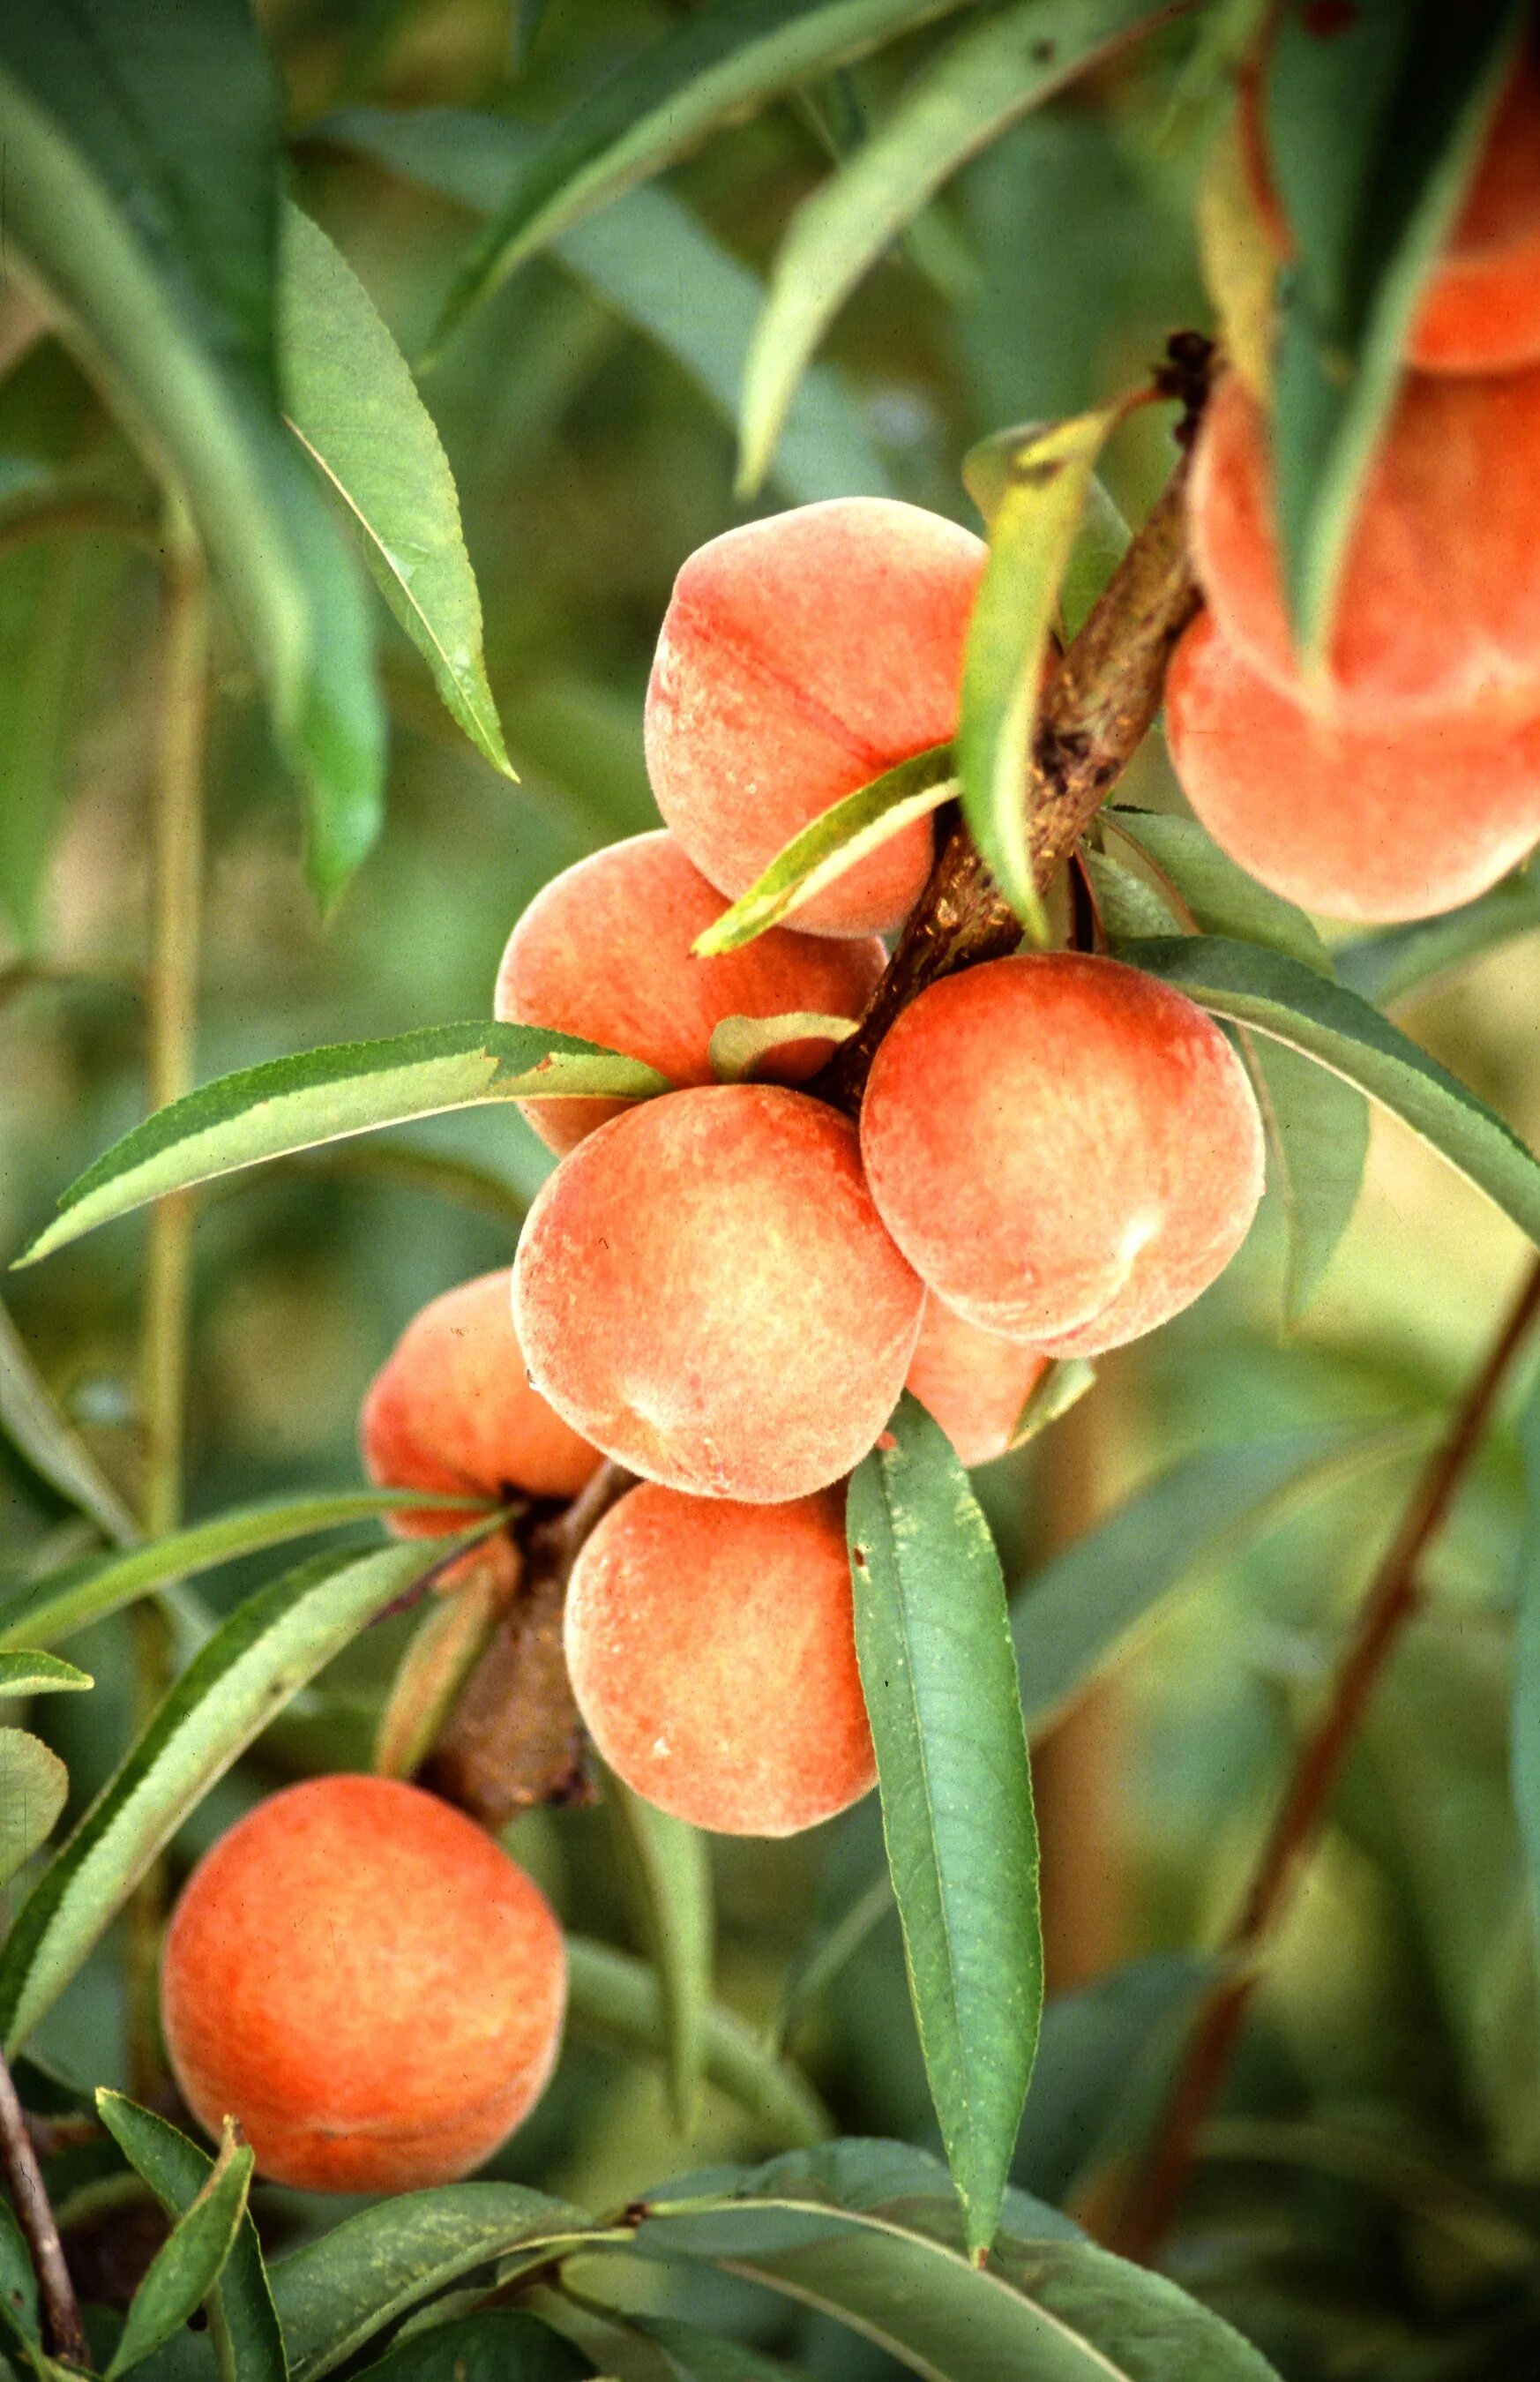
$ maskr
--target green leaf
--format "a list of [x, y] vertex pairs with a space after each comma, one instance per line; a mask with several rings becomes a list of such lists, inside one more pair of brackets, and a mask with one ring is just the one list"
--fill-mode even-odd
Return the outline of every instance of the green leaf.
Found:
[[1203, 1451], [1178, 1463], [1033, 1576], [1011, 1611], [1028, 1727], [1034, 1735], [1047, 1728], [1094, 1672], [1115, 1654], [1126, 1653], [1131, 1638], [1189, 1574], [1226, 1560], [1246, 1542], [1282, 1521], [1298, 1506], [1349, 1482], [1363, 1470], [1408, 1453], [1412, 1434], [1400, 1430], [1350, 1437], [1333, 1430]]
[[107, 1615], [153, 1590], [234, 1559], [314, 1533], [407, 1509], [466, 1511], [466, 1499], [428, 1492], [366, 1490], [275, 1501], [238, 1509], [155, 1541], [107, 1555], [89, 1557], [30, 1582], [0, 1601], [0, 1649], [26, 1648], [57, 1639]]
[[7, 2201], [0, 2200], [0, 2318], [20, 2342], [29, 2348], [41, 2350], [36, 2276], [23, 2234]]
[[[248, 2211], [239, 2225], [211, 2302], [211, 2322], [222, 2326], [228, 2336], [238, 2382], [287, 2382], [287, 2363], [255, 2229]], [[98, 2116], [129, 2163], [168, 2214], [177, 2218], [191, 2207], [214, 2172], [214, 2162], [178, 2129], [113, 2091], [103, 2089], [94, 2096]]]
[[1334, 956], [1339, 981], [1375, 1005], [1388, 1006], [1471, 960], [1540, 926], [1540, 879], [1526, 873], [1508, 878], [1478, 899], [1434, 918], [1412, 922], [1340, 946]]
[[1051, 1360], [1030, 1390], [1015, 1423], [1008, 1444], [1014, 1450], [1028, 1443], [1058, 1420], [1095, 1385], [1096, 1369], [1089, 1359], [1075, 1357]]
[[1530, 1238], [1540, 1245], [1540, 1164], [1497, 1116], [1470, 1090], [1357, 995], [1323, 980], [1295, 961], [1254, 946], [1213, 937], [1131, 944], [1122, 956], [1179, 988], [1215, 1015], [1269, 1036], [1330, 1070], [1397, 1116], [1491, 1198]]
[[875, 1745], [886, 1841], [926, 2069], [973, 2254], [982, 2254], [994, 2237], [1034, 2052], [1043, 1986], [1036, 1836], [1026, 1743], [1002, 1577], [985, 1520], [944, 1432], [907, 1394], [885, 1439], [851, 1477], [848, 1512], [858, 1657]]
[[1099, 453], [1125, 409], [1119, 404], [1096, 410], [1029, 436], [1009, 459], [1007, 481], [991, 522], [989, 558], [975, 602], [965, 650], [956, 749], [963, 811], [982, 853], [1034, 941], [1044, 943], [1048, 929], [1030, 856], [1029, 780], [1043, 667], [1053, 635], [1061, 587]]
[[803, 1952], [789, 1971], [779, 2008], [765, 2038], [770, 2048], [779, 2053], [809, 2011], [815, 2008], [826, 1991], [894, 1907], [892, 1882], [886, 1866], [842, 1912], [837, 1921]]
[[362, 286], [324, 232], [291, 204], [284, 212], [280, 282], [280, 338], [285, 398], [290, 426], [359, 525], [370, 567], [396, 618], [426, 659], [447, 710], [494, 769], [514, 778], [484, 666], [481, 601], [461, 527], [458, 491], [437, 432], [403, 357]]
[[9, 1880], [48, 1838], [67, 1800], [68, 1778], [65, 1763], [41, 1739], [29, 1732], [12, 1727], [0, 1727], [0, 1886]]
[[859, 1021], [812, 1013], [791, 1013], [766, 1018], [734, 1015], [721, 1020], [712, 1032], [709, 1048], [710, 1064], [718, 1082], [738, 1083], [751, 1080], [768, 1054], [789, 1044], [814, 1038], [839, 1044], [855, 1033]]
[[450, 292], [434, 337], [435, 352], [459, 325], [518, 265], [584, 216], [650, 178], [727, 122], [904, 32], [949, 13], [960, 0], [710, 0], [584, 98], [545, 138], [518, 174], [486, 232], [474, 243]]
[[960, 781], [946, 774], [951, 766], [951, 746], [941, 745], [907, 758], [829, 807], [788, 842], [747, 892], [697, 939], [692, 948], [698, 957], [714, 957], [737, 949], [784, 920], [886, 841], [957, 797]]
[[1099, 816], [1104, 825], [1138, 849], [1187, 915], [1181, 921], [1204, 934], [1259, 944], [1289, 956], [1325, 977], [1333, 975], [1332, 958], [1312, 921], [1298, 906], [1259, 884], [1236, 865], [1196, 821], [1123, 806], [1109, 806]]
[[[765, 2143], [803, 2146], [825, 2141], [833, 2129], [827, 2112], [797, 2069], [768, 2053], [751, 2028], [731, 2012], [714, 2003], [704, 2012], [704, 2072], [709, 2082], [751, 2118]], [[657, 1975], [648, 1964], [589, 1938], [568, 1934], [568, 2026], [574, 2033], [660, 2061], [667, 2059], [670, 2041], [664, 1993]]]
[[[1520, 1417], [1519, 1432], [1524, 1475], [1524, 1516], [1517, 1563], [1510, 1769], [1513, 1799], [1532, 1879], [1540, 1898], [1540, 1387], [1532, 1387]], [[1540, 1900], [1534, 1905], [1540, 1925]]]
[[[559, 236], [552, 245], [553, 261], [604, 306], [674, 358], [727, 424], [735, 424], [750, 344], [764, 297], [764, 285], [672, 191], [638, 189]], [[323, 119], [315, 136], [354, 149], [484, 215], [495, 211], [535, 149], [537, 135], [506, 117], [450, 108], [399, 111], [358, 108]], [[850, 495], [892, 493], [891, 483], [857, 399], [834, 371], [819, 366], [805, 377], [789, 414], [771, 476], [792, 503]]]
[[901, 94], [886, 120], [796, 215], [778, 254], [750, 356], [743, 394], [739, 494], [752, 495], [762, 486], [806, 363], [847, 296], [948, 178], [1023, 115], [1058, 92], [1113, 49], [1170, 17], [1161, 0], [1016, 0], [1018, 4], [965, 29]]
[[394, 2347], [384, 2359], [363, 2370], [358, 2382], [581, 2382], [594, 2371], [589, 2361], [533, 2314], [517, 2310], [487, 2309], [436, 2327]]
[[1280, 10], [1264, 90], [1269, 160], [1297, 250], [1285, 287], [1276, 378], [1275, 481], [1289, 607], [1306, 664], [1318, 663], [1326, 647], [1340, 574], [1363, 484], [1396, 395], [1408, 335], [1423, 289], [1454, 221], [1529, 10], [1523, 5], [1447, 8], [1435, 0], [1351, 11], [1324, 39], [1301, 0]]
[[1358, 1202], [1369, 1148], [1369, 1114], [1363, 1095], [1321, 1066], [1277, 1043], [1245, 1035], [1243, 1051], [1266, 1128], [1272, 1159], [1271, 1185], [1283, 1204], [1287, 1236], [1283, 1304], [1286, 1322], [1302, 1319], [1319, 1288]]
[[595, 2230], [582, 2211], [525, 2187], [492, 2182], [471, 2182], [399, 2195], [354, 2215], [273, 2266], [270, 2279], [294, 2382], [317, 2382], [409, 2308], [471, 2271], [518, 2249], [556, 2250]]
[[[1131, 530], [1100, 478], [1094, 473], [1086, 491], [1085, 504], [1058, 596], [1062, 628], [1067, 640], [1079, 632], [1131, 542]], [[994, 433], [972, 446], [961, 464], [964, 485], [986, 524], [991, 524], [1010, 483], [1013, 461], [1023, 441], [1050, 425], [1037, 422]]]
[[605, 1799], [648, 1950], [659, 1981], [667, 2044], [667, 2073], [672, 2111], [678, 2131], [688, 2134], [694, 2125], [706, 2060], [706, 2037], [714, 1958], [714, 1915], [710, 1858], [705, 1839], [696, 1828], [645, 1801], [612, 1773], [605, 1779]]
[[430, 1600], [397, 1671], [375, 1728], [372, 1766], [376, 1774], [409, 1781], [428, 1759], [473, 1671], [495, 1637], [507, 1610], [507, 1597], [501, 1565], [494, 1559], [458, 1578], [451, 1592]]
[[31, 1651], [0, 1652], [0, 1699], [52, 1692], [90, 1690], [96, 1684], [92, 1676], [76, 1666], [48, 1653]]
[[31, 1263], [93, 1229], [167, 1194], [273, 1158], [409, 1120], [482, 1104], [575, 1094], [642, 1099], [669, 1088], [657, 1071], [592, 1043], [544, 1029], [474, 1021], [375, 1041], [329, 1046], [239, 1070], [164, 1107], [116, 1144], [61, 1197], [61, 1216], [38, 1237], [20, 1262]]
[[38, 1475], [112, 1541], [125, 1544], [138, 1536], [136, 1520], [51, 1394], [32, 1361], [6, 1308], [0, 1303], [0, 1429]]
[[[1168, 2084], [1171, 2035], [1187, 2021], [1221, 1973], [1219, 1962], [1205, 1954], [1175, 1950], [1145, 1956], [1047, 2001], [1013, 2173], [1021, 2185], [1057, 2205], [1069, 2199], [1079, 2181], [1135, 2140], [1150, 2113], [1138, 2088], [1148, 2080], [1159, 2088]], [[1153, 2074], [1157, 2055], [1163, 2055], [1157, 2077]]]
[[23, 2042], [78, 1970], [182, 1821], [290, 1699], [360, 1631], [445, 1556], [474, 1541], [463, 1536], [395, 1545], [349, 1561], [332, 1554], [305, 1565], [237, 1606], [175, 1683], [138, 1742], [66, 1842], [18, 1915], [0, 1958], [0, 2029], [8, 2050]]
[[107, 595], [121, 572], [127, 550], [104, 538], [68, 536], [8, 558], [0, 572], [0, 678], [7, 698], [0, 708], [0, 780], [6, 792], [0, 812], [0, 897], [24, 950], [38, 948], [38, 900], [67, 790], [70, 762], [80, 725], [78, 683], [80, 654], [92, 651]]
[[0, 129], [6, 149], [7, 257], [41, 283], [67, 334], [142, 448], [181, 494], [265, 687], [282, 749], [308, 790], [311, 876], [324, 900], [333, 898], [373, 843], [380, 824], [385, 735], [372, 673], [369, 620], [358, 580], [321, 495], [278, 418], [273, 330], [279, 164], [278, 93], [256, 25], [240, 0], [176, 0], [146, 19], [106, 0], [79, 0], [70, 10], [10, 8], [0, 22]]
[[226, 2118], [221, 2149], [206, 2180], [156, 2253], [136, 2290], [107, 2372], [107, 2382], [134, 2369], [181, 2329], [212, 2292], [234, 2248], [244, 2221], [254, 2167], [254, 2152], [237, 2143], [232, 2122]]

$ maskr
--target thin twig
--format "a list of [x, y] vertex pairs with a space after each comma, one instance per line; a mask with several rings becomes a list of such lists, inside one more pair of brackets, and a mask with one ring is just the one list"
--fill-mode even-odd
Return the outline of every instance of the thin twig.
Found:
[[1401, 1631], [1419, 1606], [1418, 1571], [1423, 1558], [1440, 1530], [1489, 1424], [1496, 1402], [1540, 1311], [1540, 1266], [1537, 1261], [1514, 1301], [1442, 1441], [1425, 1466], [1366, 1596], [1325, 1708], [1299, 1750], [1287, 1791], [1224, 1946], [1233, 1964], [1200, 2015], [1156, 2143], [1116, 2229], [1113, 2245], [1128, 2256], [1146, 2261], [1157, 2251], [1176, 2214], [1192, 2168], [1200, 2136], [1226, 2074], [1261, 1967], [1260, 1954], [1278, 1923], [1302, 1861], [1312, 1847], [1374, 1688]]
[[0, 2052], [0, 2167], [38, 2278], [45, 2342], [52, 2354], [83, 2367], [89, 2364], [89, 2352], [76, 2298], [54, 2215], [9, 2066]]

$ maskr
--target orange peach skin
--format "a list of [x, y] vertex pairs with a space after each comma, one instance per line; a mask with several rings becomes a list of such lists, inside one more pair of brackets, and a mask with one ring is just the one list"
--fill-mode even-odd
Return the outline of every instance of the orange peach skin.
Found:
[[[496, 1497], [509, 1489], [531, 1496], [567, 1499], [576, 1494], [599, 1464], [599, 1453], [556, 1414], [530, 1382], [510, 1309], [510, 1270], [504, 1268], [461, 1284], [431, 1302], [410, 1322], [368, 1393], [361, 1419], [361, 1445], [368, 1475], [378, 1486]], [[393, 1516], [393, 1526], [401, 1535], [435, 1535], [465, 1526], [475, 1515], [424, 1509]]]
[[565, 1952], [560, 1928], [538, 1889], [487, 1835], [449, 1806], [410, 1786], [362, 1775], [310, 1779], [261, 1803], [215, 1845], [193, 1872], [175, 1911], [165, 1946], [161, 1995], [167, 2050], [186, 2101], [212, 2134], [228, 2113], [245, 2129], [262, 2174], [281, 2184], [320, 2192], [398, 2192], [458, 2179], [483, 2163], [539, 2099], [556, 2058], [565, 2006]]
[[1049, 1355], [1093, 1355], [1139, 1337], [1186, 1307], [1218, 1275], [1245, 1237], [1264, 1185], [1262, 1122], [1240, 1060], [1218, 1029], [1185, 995], [1117, 962], [1065, 952], [999, 959], [929, 987], [900, 1016], [878, 1050], [862, 1106], [862, 1144], [873, 1197], [894, 1238], [933, 1292], [980, 1328], [1030, 1342]]
[[[1482, 378], [1413, 374], [1406, 382], [1368, 480], [1341, 573], [1329, 652], [1329, 685], [1321, 692], [1354, 725], [1494, 702], [1516, 710], [1540, 708], [1540, 368]], [[1261, 410], [1232, 372], [1213, 393], [1196, 444], [1190, 518], [1198, 574], [1220, 627], [1253, 667], [1291, 694], [1302, 693], [1282, 600], [1267, 427]]]
[[1173, 766], [1197, 817], [1226, 852], [1261, 882], [1297, 902], [1334, 917], [1366, 922], [1408, 920], [1436, 914], [1471, 899], [1495, 883], [1540, 840], [1540, 718], [1517, 721], [1463, 714], [1362, 731], [1322, 718], [1280, 693], [1250, 667], [1207, 615], [1188, 630], [1173, 659], [1165, 694], [1167, 732]]
[[[786, 843], [822, 812], [900, 760], [949, 738], [955, 731], [964, 638], [987, 549], [967, 529], [898, 500], [860, 497], [808, 505], [726, 533], [691, 555], [679, 572], [661, 632], [645, 708], [646, 755], [654, 793], [665, 819], [697, 866], [730, 900], [745, 892]], [[800, 930], [836, 935], [889, 931], [899, 924], [922, 890], [934, 854], [931, 824], [923, 820], [900, 832], [796, 914]]]
[[[692, 955], [693, 940], [722, 915], [725, 902], [666, 830], [615, 844], [564, 871], [537, 895], [515, 927], [503, 955], [494, 999], [496, 1018], [579, 1035], [650, 1063], [681, 1088], [713, 1083], [709, 1049], [713, 1030], [728, 1016], [771, 1017], [797, 1011], [858, 1019], [886, 964], [884, 945], [874, 936], [841, 942], [774, 927], [737, 952], [704, 960]], [[593, 1129], [631, 1104], [617, 1100], [566, 1099], [520, 1103], [527, 1120], [550, 1148], [564, 1154]], [[763, 1071], [774, 1080], [801, 1081], [817, 1071], [833, 1047], [826, 1040], [788, 1044], [775, 1051]]]
[[580, 1711], [605, 1760], [632, 1789], [664, 1810], [709, 1831], [780, 1837], [830, 1818], [871, 1789], [876, 1771], [856, 1658], [842, 1490], [773, 1507], [695, 1499], [650, 1484], [630, 1492], [604, 1519], [583, 1547], [571, 1578], [565, 1623], [568, 1663]]
[[992, 1462], [1008, 1451], [1028, 1396], [1046, 1369], [1049, 1359], [1033, 1346], [981, 1330], [931, 1295], [926, 1297], [920, 1332], [906, 1385], [945, 1431], [960, 1463], [969, 1469]]
[[881, 1224], [862, 1178], [854, 1127], [819, 1101], [780, 1087], [736, 1086], [681, 1091], [638, 1107], [585, 1139], [541, 1190], [526, 1223], [514, 1271], [514, 1315], [534, 1382], [572, 1428], [643, 1477], [699, 1495], [775, 1504], [807, 1495], [848, 1473], [873, 1446], [899, 1395], [918, 1333], [923, 1289]]

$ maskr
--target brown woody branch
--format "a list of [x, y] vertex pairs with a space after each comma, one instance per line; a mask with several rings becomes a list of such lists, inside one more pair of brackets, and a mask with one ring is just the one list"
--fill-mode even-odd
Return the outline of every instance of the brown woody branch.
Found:
[[0, 2052], [0, 2170], [27, 2244], [38, 2280], [46, 2348], [55, 2355], [82, 2367], [89, 2365], [89, 2353], [73, 2286], [24, 2111], [8, 2065]]
[[1540, 1312], [1540, 1266], [1537, 1261], [1499, 1329], [1445, 1437], [1424, 1467], [1367, 1594], [1326, 1706], [1300, 1749], [1287, 1791], [1224, 1947], [1233, 1963], [1199, 2018], [1152, 2155], [1131, 2196], [1111, 2244], [1128, 2256], [1146, 2261], [1156, 2252], [1177, 2213], [1194, 2159], [1198, 2140], [1224, 2081], [1261, 1968], [1261, 1955], [1277, 1927], [1302, 1861], [1313, 1846], [1374, 1688], [1402, 1629], [1419, 1607], [1418, 1572], [1485, 1438], [1497, 1399]]

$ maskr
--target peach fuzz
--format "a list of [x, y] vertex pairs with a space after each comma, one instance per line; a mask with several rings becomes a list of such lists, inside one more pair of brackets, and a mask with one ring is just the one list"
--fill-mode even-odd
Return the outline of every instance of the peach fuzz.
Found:
[[[582, 1487], [599, 1463], [598, 1453], [562, 1419], [531, 1384], [512, 1318], [509, 1269], [504, 1268], [463, 1283], [435, 1298], [410, 1321], [367, 1394], [361, 1420], [361, 1443], [366, 1470], [376, 1485], [495, 1498], [509, 1489], [534, 1497], [569, 1499]], [[436, 1535], [471, 1521], [475, 1515], [424, 1509], [393, 1516], [393, 1526], [401, 1535]]]
[[1264, 1185], [1262, 1122], [1241, 1063], [1217, 1026], [1180, 992], [1118, 963], [1069, 952], [1001, 958], [930, 986], [901, 1014], [877, 1051], [863, 1103], [861, 1139], [872, 1193], [886, 1224], [932, 1292], [980, 1328], [1032, 1343], [1047, 1355], [1093, 1355], [1136, 1338], [1187, 1307], [1219, 1273], [1245, 1238]]
[[[982, 540], [947, 520], [897, 500], [863, 497], [811, 504], [728, 531], [694, 553], [680, 570], [662, 628], [644, 712], [647, 763], [660, 811], [698, 868], [731, 901], [745, 893], [784, 845], [823, 811], [899, 761], [953, 736], [969, 616], [987, 554]], [[889, 931], [899, 924], [922, 890], [934, 855], [931, 823], [922, 820], [897, 834], [795, 915], [800, 930], [836, 935]]]
[[648, 1103], [598, 1129], [566, 1160], [535, 1198], [514, 1268], [514, 1314], [533, 1380], [559, 1414], [612, 1457], [648, 1479], [696, 1494], [772, 1504], [805, 1496], [847, 1474], [873, 1446], [899, 1396], [919, 1329], [923, 1288], [881, 1224], [862, 1174], [855, 1128], [805, 1094], [779, 1087], [747, 1085], [686, 1090]]
[[198, 1864], [179, 1898], [166, 1939], [161, 1988], [165, 2036], [173, 2069], [188, 2104], [212, 2134], [232, 2115], [253, 2145], [260, 2172], [275, 2182], [317, 2192], [397, 2192], [455, 2180], [483, 2164], [538, 2100], [556, 2059], [565, 2006], [565, 1951], [560, 1927], [539, 1890], [488, 1836], [459, 1812], [418, 1788], [376, 1777], [336, 1775], [309, 1780], [268, 1799], [239, 1821]]
[[946, 1432], [960, 1463], [969, 1469], [992, 1462], [1008, 1451], [1027, 1398], [1048, 1367], [1049, 1358], [1024, 1343], [982, 1330], [930, 1294], [925, 1302], [920, 1334], [905, 1385]]
[[1350, 921], [1393, 922], [1434, 915], [1470, 900], [1494, 884], [1540, 840], [1540, 718], [1518, 721], [1462, 714], [1375, 728], [1322, 718], [1273, 687], [1246, 663], [1210, 616], [1200, 616], [1176, 649], [1166, 687], [1166, 730], [1174, 768], [1196, 816], [1227, 853], [1263, 884], [1308, 908]]
[[[494, 999], [496, 1018], [578, 1035], [648, 1062], [681, 1088], [713, 1083], [708, 1046], [715, 1027], [730, 1015], [766, 1017], [798, 1012], [858, 1018], [886, 964], [884, 947], [874, 936], [841, 942], [774, 927], [737, 952], [706, 960], [693, 956], [691, 944], [722, 915], [726, 903], [666, 830], [619, 842], [568, 868], [539, 893], [515, 927], [503, 955]], [[568, 1099], [520, 1103], [528, 1121], [549, 1147], [562, 1153], [630, 1103], [616, 1100]], [[827, 1040], [790, 1043], [774, 1052], [763, 1072], [776, 1080], [799, 1081], [817, 1071], [833, 1048]]]
[[[1496, 702], [1511, 710], [1540, 706], [1540, 368], [1482, 379], [1413, 374], [1406, 381], [1367, 480], [1340, 575], [1323, 704], [1335, 697], [1353, 724]], [[1189, 514], [1198, 576], [1225, 634], [1255, 668], [1291, 694], [1304, 693], [1284, 609], [1277, 542], [1272, 517], [1272, 468], [1266, 421], [1233, 372], [1214, 391], [1198, 435]]]
[[696, 1499], [654, 1485], [631, 1491], [602, 1521], [581, 1552], [570, 1583], [564, 1625], [568, 1663], [579, 1710], [605, 1761], [636, 1792], [675, 1816], [720, 1833], [781, 1837], [834, 1816], [874, 1786], [875, 1765], [856, 1657], [842, 1490], [772, 1507]]

